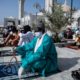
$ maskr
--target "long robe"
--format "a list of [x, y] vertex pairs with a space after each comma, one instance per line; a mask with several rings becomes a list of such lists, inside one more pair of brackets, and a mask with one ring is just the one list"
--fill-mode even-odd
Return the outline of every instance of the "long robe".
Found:
[[26, 44], [23, 46], [16, 47], [18, 48], [16, 50], [19, 55], [21, 55], [22, 60], [20, 61], [22, 61], [22, 65], [21, 66], [26, 69], [33, 69], [34, 71], [38, 70], [42, 75], [49, 74], [47, 73], [53, 72], [53, 73], [57, 72], [58, 68], [57, 59], [57, 53], [55, 47], [55, 46], [51, 37], [46, 34], [44, 36], [41, 44], [38, 48], [36, 52], [34, 52], [34, 47], [35, 49], [36, 43], [38, 38], [35, 37], [32, 41], [31, 43]]

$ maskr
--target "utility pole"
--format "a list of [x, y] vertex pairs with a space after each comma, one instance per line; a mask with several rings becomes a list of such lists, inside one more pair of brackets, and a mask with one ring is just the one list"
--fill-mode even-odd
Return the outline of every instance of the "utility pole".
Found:
[[37, 10], [40, 10], [40, 6], [38, 2], [37, 1], [37, 0], [36, 1], [34, 5], [33, 5], [36, 10], [36, 25], [37, 23]]
[[72, 23], [72, 18], [73, 6], [73, 0], [71, 0], [71, 6], [70, 17]]

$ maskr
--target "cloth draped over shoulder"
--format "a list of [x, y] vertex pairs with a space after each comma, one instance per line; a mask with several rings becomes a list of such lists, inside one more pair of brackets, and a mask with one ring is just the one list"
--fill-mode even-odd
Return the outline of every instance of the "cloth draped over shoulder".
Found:
[[31, 71], [31, 69], [35, 71], [37, 70], [43, 75], [47, 74], [53, 72], [51, 73], [56, 73], [58, 70], [57, 58], [57, 54], [55, 46], [51, 37], [46, 34], [44, 36], [41, 44], [36, 51], [34, 51], [35, 45], [36, 47], [37, 37], [35, 37], [30, 43], [23, 45], [25, 46], [20, 46], [16, 48], [16, 52], [20, 55], [21, 55], [21, 59], [22, 65], [21, 66], [26, 69], [30, 69]]
[[28, 43], [31, 42], [34, 37], [33, 33], [30, 31], [28, 31], [28, 32], [24, 34], [25, 33], [21, 33], [19, 34], [20, 38], [18, 45], [20, 46]]

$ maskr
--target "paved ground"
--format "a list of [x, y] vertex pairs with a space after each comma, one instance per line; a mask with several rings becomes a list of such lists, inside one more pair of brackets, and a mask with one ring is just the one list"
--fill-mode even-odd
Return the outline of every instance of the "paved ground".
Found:
[[[62, 72], [46, 77], [40, 77], [32, 79], [24, 79], [27, 80], [73, 80], [73, 78], [71, 76], [71, 71], [74, 70], [78, 69], [80, 66], [80, 50], [76, 50], [65, 48], [58, 48], [57, 46], [56, 50], [57, 48], [58, 56], [58, 61], [59, 67], [62, 71]], [[11, 58], [6, 58], [6, 62], [7, 61]], [[19, 58], [19, 57], [18, 56], [18, 58]], [[5, 59], [4, 60], [5, 62]], [[0, 59], [0, 61], [1, 61], [1, 60]]]
[[50, 76], [45, 78], [46, 77], [41, 77], [33, 80], [73, 80], [73, 78], [71, 76], [71, 72], [72, 70], [76, 70], [76, 69], [80, 68], [80, 50], [76, 50], [65, 48], [58, 48], [57, 46], [56, 50], [57, 48], [58, 55], [58, 59], [59, 67], [62, 71], [63, 72], [53, 75]]

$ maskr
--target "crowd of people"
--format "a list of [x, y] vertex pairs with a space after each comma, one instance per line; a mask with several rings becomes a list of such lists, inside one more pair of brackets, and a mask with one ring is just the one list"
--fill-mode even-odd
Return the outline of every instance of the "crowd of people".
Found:
[[[7, 26], [5, 30], [4, 28], [4, 34], [3, 35], [4, 39], [4, 43], [2, 44], [0, 44], [0, 47], [5, 46], [17, 46], [22, 45], [29, 42], [33, 39], [36, 34], [33, 33], [30, 26], [28, 25], [23, 26], [23, 30], [18, 30], [17, 27], [12, 25], [13, 26]], [[56, 32], [55, 35], [51, 36], [53, 39], [54, 43], [61, 42], [65, 42], [69, 39], [71, 39], [75, 41], [75, 45], [80, 46], [80, 31], [78, 27], [75, 32], [71, 27], [71, 25], [72, 24], [68, 23], [65, 30], [61, 31], [60, 33]]]
[[57, 34], [59, 33], [56, 33], [53, 39], [52, 35], [48, 34], [49, 33], [45, 31], [45, 26], [43, 22], [41, 21], [37, 24], [36, 25], [35, 33], [33, 33], [30, 26], [28, 25], [23, 26], [23, 30], [18, 30], [16, 26], [8, 26], [4, 31], [3, 38], [4, 36], [4, 43], [2, 44], [0, 44], [0, 47], [9, 46], [14, 46], [16, 47], [15, 52], [19, 55], [21, 56], [21, 65], [18, 71], [18, 76], [20, 80], [23, 73], [23, 72], [27, 71], [25, 70], [26, 68], [28, 72], [29, 71], [36, 72], [36, 71], [40, 74], [44, 76], [47, 74], [51, 73], [55, 73], [59, 71], [57, 60], [57, 52], [55, 47], [54, 42], [58, 42], [65, 41], [67, 39], [71, 39], [75, 40], [76, 45], [80, 47], [80, 33], [79, 29], [75, 30], [77, 31], [75, 32], [69, 27], [61, 33]]
[[12, 25], [11, 26], [7, 26], [4, 30], [3, 33], [3, 37], [4, 43], [2, 44], [0, 44], [0, 47], [9, 46], [17, 46], [25, 44], [29, 42], [33, 39], [34, 36], [32, 32], [31, 31], [31, 27], [28, 25], [23, 26], [23, 32], [22, 30], [18, 30], [16, 26]]
[[20, 80], [22, 75], [27, 69], [27, 71], [38, 72], [40, 75], [45, 76], [51, 73], [55, 73], [59, 72], [59, 70], [57, 60], [57, 54], [55, 46], [53, 42], [53, 38], [49, 35], [48, 34], [45, 30], [45, 26], [43, 22], [41, 20], [37, 25], [36, 23], [36, 27], [34, 35], [32, 31], [31, 32], [31, 27], [28, 25], [23, 26], [23, 31], [17, 30], [18, 29], [14, 26], [10, 26], [7, 31], [5, 30], [6, 33], [4, 35], [4, 43], [1, 45], [0, 43], [0, 46], [12, 46], [16, 46], [15, 52], [19, 55], [21, 56], [21, 65], [18, 71], [18, 76]]
[[56, 33], [53, 39], [55, 43], [58, 42], [68, 42], [66, 41], [70, 40], [74, 41], [74, 46], [76, 46], [80, 48], [80, 28], [78, 27], [77, 26], [76, 30], [72, 29], [72, 27], [70, 23], [68, 23], [64, 30], [63, 29], [60, 33]]

